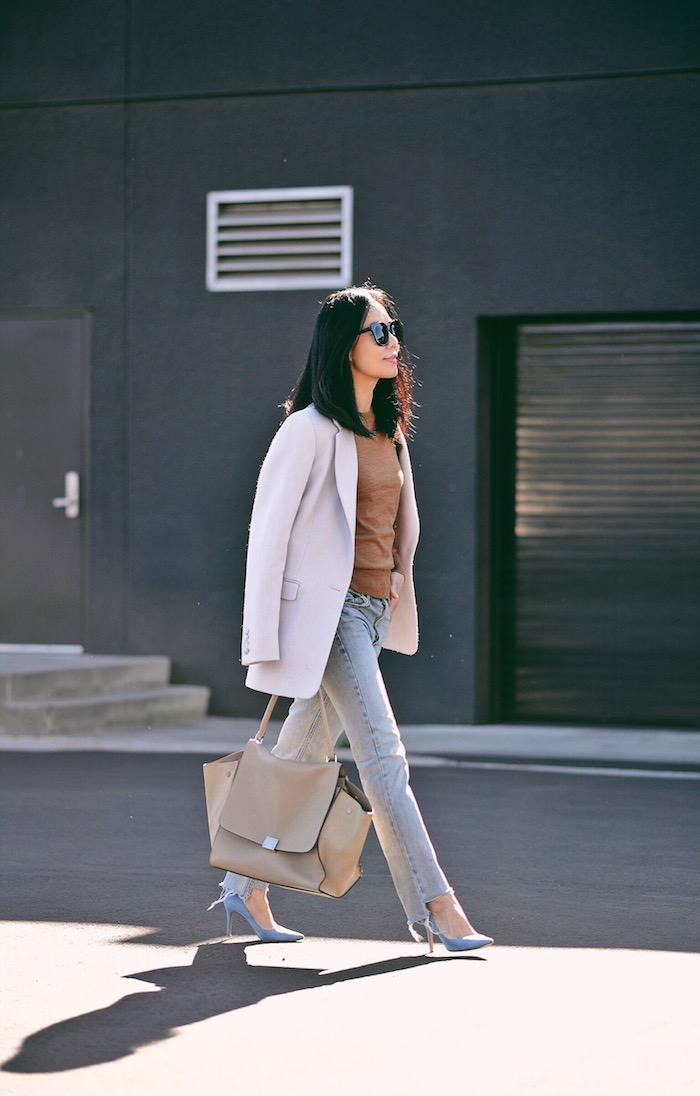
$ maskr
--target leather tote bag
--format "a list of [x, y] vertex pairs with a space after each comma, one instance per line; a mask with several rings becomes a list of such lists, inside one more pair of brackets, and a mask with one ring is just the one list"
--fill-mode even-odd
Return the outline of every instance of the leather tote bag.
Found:
[[[361, 876], [360, 858], [372, 818], [371, 805], [363, 792], [349, 781], [341, 764], [334, 758], [324, 763], [309, 763], [277, 758], [263, 745], [264, 735], [278, 696], [271, 697], [257, 733], [242, 750], [204, 765], [204, 780], [211, 845], [210, 865], [284, 887], [326, 897], [342, 897]], [[333, 752], [325, 707], [319, 692], [320, 709], [329, 744], [329, 757]]]

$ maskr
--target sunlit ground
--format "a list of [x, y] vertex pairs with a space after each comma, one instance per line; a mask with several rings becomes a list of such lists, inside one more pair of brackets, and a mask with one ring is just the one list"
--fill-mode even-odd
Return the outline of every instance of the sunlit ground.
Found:
[[647, 952], [494, 947], [467, 957], [448, 958], [440, 945], [431, 960], [424, 945], [387, 941], [309, 939], [298, 945], [258, 945], [247, 936], [203, 941], [199, 947], [176, 948], [137, 943], [153, 930], [110, 925], [7, 922], [0, 924], [3, 961], [2, 1061], [11, 1067], [0, 1074], [0, 1093], [42, 1094], [180, 1093], [351, 1094], [394, 1096], [452, 1091], [482, 1096], [506, 1094], [671, 1096], [700, 1092], [698, 998], [700, 955], [653, 951], [653, 925]]

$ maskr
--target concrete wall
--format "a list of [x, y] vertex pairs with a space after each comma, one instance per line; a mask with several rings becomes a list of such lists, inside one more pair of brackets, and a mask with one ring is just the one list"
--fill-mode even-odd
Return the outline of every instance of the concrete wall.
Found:
[[468, 722], [489, 717], [476, 703], [487, 635], [479, 634], [477, 319], [487, 315], [676, 311], [698, 307], [698, 5], [516, 3], [321, 3], [141, 2], [33, 1], [3, 9], [5, 60], [0, 70], [2, 183], [0, 308], [88, 307], [93, 314], [89, 650], [166, 653], [174, 658], [178, 678], [212, 685], [217, 710], [253, 714], [261, 703], [244, 689], [238, 649], [246, 529], [257, 469], [280, 416], [279, 406], [301, 367], [321, 292], [208, 293], [204, 286], [205, 197], [208, 190], [341, 184], [355, 188], [355, 280], [373, 279], [397, 299], [418, 364], [420, 410], [413, 453], [424, 530], [417, 563], [423, 645], [413, 661], [386, 654], [384, 664], [398, 715], [414, 721]]

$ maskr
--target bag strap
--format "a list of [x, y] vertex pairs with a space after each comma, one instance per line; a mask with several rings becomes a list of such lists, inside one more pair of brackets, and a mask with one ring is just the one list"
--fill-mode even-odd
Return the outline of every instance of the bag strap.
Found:
[[[259, 742], [263, 741], [269, 722], [279, 697], [278, 695], [272, 695], [267, 705], [261, 721], [259, 729], [254, 737]], [[327, 760], [332, 760], [334, 756], [334, 749], [328, 721], [326, 709], [321, 690], [317, 692], [322, 722], [325, 730], [329, 748], [329, 752], [327, 756]]]

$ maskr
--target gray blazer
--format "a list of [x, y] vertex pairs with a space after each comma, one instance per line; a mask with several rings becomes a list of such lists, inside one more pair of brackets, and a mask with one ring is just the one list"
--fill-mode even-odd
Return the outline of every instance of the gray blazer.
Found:
[[[251, 520], [248, 547], [243, 620], [242, 663], [249, 667], [246, 682], [249, 688], [290, 697], [309, 697], [318, 692], [354, 567], [357, 478], [357, 455], [354, 434], [321, 414], [312, 405], [287, 417], [274, 437], [260, 471]], [[420, 530], [408, 448], [401, 437], [400, 462], [404, 476], [397, 521], [397, 546], [405, 571], [405, 581], [385, 644], [386, 648], [413, 655], [418, 647], [418, 623], [413, 577], [413, 560]]]

